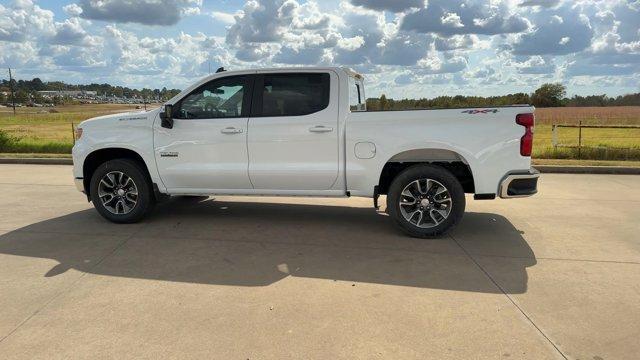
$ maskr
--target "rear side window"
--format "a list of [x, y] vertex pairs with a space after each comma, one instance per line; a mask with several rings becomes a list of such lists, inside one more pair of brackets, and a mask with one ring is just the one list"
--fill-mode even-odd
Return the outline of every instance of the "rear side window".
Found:
[[289, 74], [265, 74], [263, 87], [257, 89], [256, 95], [261, 97], [261, 103], [256, 112], [262, 116], [298, 116], [311, 114], [326, 109], [329, 103], [330, 81], [330, 75], [327, 73], [293, 73]]

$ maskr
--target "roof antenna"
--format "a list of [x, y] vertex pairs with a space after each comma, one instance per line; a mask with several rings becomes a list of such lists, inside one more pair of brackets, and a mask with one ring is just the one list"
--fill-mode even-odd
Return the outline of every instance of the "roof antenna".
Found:
[[218, 73], [226, 71], [224, 68], [225, 67], [221, 67], [217, 69], [216, 72], [217, 73]]

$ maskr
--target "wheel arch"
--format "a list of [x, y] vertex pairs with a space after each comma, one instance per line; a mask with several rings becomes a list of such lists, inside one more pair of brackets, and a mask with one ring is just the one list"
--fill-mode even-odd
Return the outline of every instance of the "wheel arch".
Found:
[[418, 148], [400, 152], [390, 157], [385, 163], [381, 170], [377, 186], [377, 194], [387, 194], [390, 185], [393, 180], [399, 173], [412, 166], [419, 164], [429, 164], [443, 167], [449, 171], [458, 179], [466, 193], [475, 193], [475, 185], [472, 167], [467, 158], [456, 151], [448, 149], [438, 148]]
[[141, 166], [151, 185], [153, 185], [151, 175], [148, 167], [142, 156], [137, 152], [130, 149], [119, 147], [110, 147], [108, 148], [103, 148], [95, 150], [90, 153], [85, 157], [82, 168], [83, 174], [83, 184], [86, 195], [90, 198], [90, 186], [91, 178], [96, 169], [102, 164], [107, 161], [117, 159], [129, 159], [134, 161]]

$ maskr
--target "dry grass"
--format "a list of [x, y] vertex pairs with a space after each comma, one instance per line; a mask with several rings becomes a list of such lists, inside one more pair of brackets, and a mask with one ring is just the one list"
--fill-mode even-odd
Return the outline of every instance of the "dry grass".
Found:
[[[585, 125], [640, 125], [640, 106], [630, 106], [628, 107], [588, 107], [566, 108], [544, 108], [536, 109], [536, 126], [534, 140], [534, 158], [550, 158], [573, 159], [578, 158], [600, 160], [640, 160], [640, 129], [582, 129], [582, 146], [588, 147], [579, 151], [574, 148], [552, 147], [552, 124], [577, 124], [581, 122]], [[558, 139], [560, 144], [572, 146], [578, 146], [579, 131], [577, 128], [558, 128]]]
[[580, 120], [584, 124], [596, 124], [605, 125], [609, 124], [624, 125], [640, 125], [640, 106], [622, 106], [618, 107], [574, 107], [552, 108], [540, 108], [535, 110], [536, 120], [536, 124], [578, 124]]
[[[17, 113], [14, 117], [12, 108], [0, 107], [0, 130], [4, 131], [13, 137], [19, 139], [11, 148], [3, 151], [44, 153], [48, 152], [57, 153], [69, 153], [73, 143], [73, 134], [72, 127], [87, 119], [98, 116], [131, 111], [143, 111], [135, 108], [139, 105], [123, 104], [85, 104], [83, 105], [68, 105], [51, 108], [33, 108], [25, 107], [16, 109]], [[146, 109], [151, 109], [159, 105], [148, 105]]]
[[[78, 113], [94, 114], [103, 115], [113, 113], [131, 111], [135, 111], [137, 106], [141, 106], [143, 109], [143, 105], [129, 104], [78, 104], [76, 105], [69, 105], [57, 106], [53, 108], [47, 108], [25, 107], [16, 108], [17, 116], [20, 117], [33, 117], [45, 115], [52, 109], [60, 114], [71, 115], [69, 116], [76, 117]], [[13, 117], [13, 111], [11, 107], [0, 107], [0, 119], [4, 119], [6, 117]], [[158, 104], [147, 104], [147, 108], [150, 109], [159, 106]]]

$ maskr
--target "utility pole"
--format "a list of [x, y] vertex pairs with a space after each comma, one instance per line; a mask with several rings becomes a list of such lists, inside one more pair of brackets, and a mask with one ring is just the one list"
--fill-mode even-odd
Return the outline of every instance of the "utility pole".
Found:
[[15, 99], [13, 82], [11, 70], [12, 69], [8, 68], [9, 69], [10, 85], [12, 101], [12, 104], [14, 116], [16, 115], [15, 103]]

